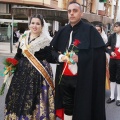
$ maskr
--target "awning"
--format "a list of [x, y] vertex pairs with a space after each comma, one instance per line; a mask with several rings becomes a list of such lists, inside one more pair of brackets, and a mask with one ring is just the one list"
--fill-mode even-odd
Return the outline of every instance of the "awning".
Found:
[[25, 17], [29, 17], [33, 15], [34, 14], [42, 14], [45, 19], [50, 20], [63, 21], [67, 21], [68, 20], [67, 17], [67, 10], [62, 10], [52, 9], [44, 8], [30, 7], [13, 7], [12, 10], [13, 15], [17, 15], [18, 18], [20, 14], [21, 16], [23, 14], [27, 16]]
[[[42, 14], [45, 19], [48, 20], [55, 20], [61, 22], [67, 22], [68, 20], [67, 14], [67, 10], [63, 10], [53, 9], [45, 8], [29, 7], [12, 7], [12, 12], [14, 16], [15, 14], [18, 18], [18, 20], [20, 16], [21, 18], [24, 13], [25, 16], [24, 17], [26, 16], [27, 18], [33, 15], [34, 14]], [[83, 17], [81, 18], [88, 20], [89, 22], [98, 21], [102, 22], [104, 24], [112, 23], [112, 19], [108, 17], [100, 15], [89, 13], [83, 13]]]

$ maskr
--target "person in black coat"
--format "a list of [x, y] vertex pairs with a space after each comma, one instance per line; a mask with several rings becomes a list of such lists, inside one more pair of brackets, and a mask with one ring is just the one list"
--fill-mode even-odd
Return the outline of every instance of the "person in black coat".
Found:
[[110, 55], [109, 69], [110, 73], [110, 82], [111, 80], [110, 87], [111, 93], [110, 97], [107, 101], [108, 104], [113, 102], [115, 101], [115, 97], [114, 95], [116, 83], [117, 83], [117, 98], [116, 105], [119, 106], [120, 106], [120, 22], [116, 22], [114, 25], [114, 33], [110, 35], [107, 44], [106, 42], [107, 50], [107, 51]]
[[16, 33], [17, 29], [15, 26], [13, 33], [13, 43], [19, 42], [18, 41], [19, 38], [18, 38]]
[[[59, 30], [52, 40], [51, 45], [53, 50], [52, 53], [54, 58], [58, 63], [56, 71], [55, 86], [55, 102], [56, 112], [57, 116], [62, 118], [63, 117], [60, 113], [64, 108], [64, 120], [106, 120], [105, 109], [105, 72], [106, 66], [105, 45], [103, 41], [103, 40], [98, 32], [92, 25], [84, 23], [81, 19], [82, 13], [81, 6], [79, 3], [75, 2], [70, 2], [68, 6], [68, 14], [69, 24]], [[66, 51], [74, 51], [74, 53], [70, 58], [70, 56], [66, 54], [66, 53], [70, 54]], [[77, 45], [73, 43], [77, 41]]]

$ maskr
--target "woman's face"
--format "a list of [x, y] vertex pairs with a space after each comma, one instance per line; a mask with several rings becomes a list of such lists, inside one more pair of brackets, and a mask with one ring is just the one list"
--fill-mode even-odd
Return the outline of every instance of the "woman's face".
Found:
[[29, 26], [30, 31], [31, 29], [31, 33], [36, 34], [40, 34], [42, 30], [42, 27], [40, 19], [36, 18], [32, 18], [31, 21], [30, 25]]
[[100, 34], [102, 33], [101, 28], [97, 26], [95, 27]]

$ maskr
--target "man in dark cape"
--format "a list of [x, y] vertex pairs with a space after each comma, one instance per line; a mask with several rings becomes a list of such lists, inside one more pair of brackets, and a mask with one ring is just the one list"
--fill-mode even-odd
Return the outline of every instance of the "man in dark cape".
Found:
[[[51, 43], [51, 45], [53, 49], [52, 53], [57, 62], [58, 59], [60, 54], [64, 54], [65, 51], [68, 44], [69, 39], [70, 35], [70, 32], [73, 31], [72, 36], [72, 41], [76, 40], [76, 39], [80, 41], [80, 44], [76, 47], [78, 47], [79, 51], [77, 55], [78, 56], [78, 60], [77, 64], [78, 68], [77, 80], [74, 98], [73, 115], [72, 120], [106, 120], [105, 111], [105, 74], [106, 66], [105, 45], [100, 35], [97, 31], [92, 25], [84, 23], [81, 19], [78, 23], [73, 26], [70, 24], [67, 25], [58, 31], [58, 32], [53, 39]], [[61, 90], [59, 82], [61, 73], [62, 75], [63, 67], [63, 62], [59, 62], [58, 66], [57, 64], [55, 83], [55, 100], [56, 110], [64, 108], [63, 103], [63, 94]], [[69, 4], [76, 4], [76, 2], [75, 2]]]

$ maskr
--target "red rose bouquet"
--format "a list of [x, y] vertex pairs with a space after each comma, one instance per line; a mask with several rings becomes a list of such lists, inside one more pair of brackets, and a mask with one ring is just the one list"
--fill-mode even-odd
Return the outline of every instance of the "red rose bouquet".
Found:
[[10, 76], [12, 76], [12, 75], [15, 71], [16, 70], [16, 66], [18, 63], [18, 61], [16, 59], [12, 58], [6, 58], [4, 62], [2, 63], [5, 65], [3, 75], [4, 73], [5, 78], [4, 76], [4, 80], [2, 86], [0, 90], [0, 95], [3, 95], [4, 94], [4, 90], [8, 80], [9, 80]]

